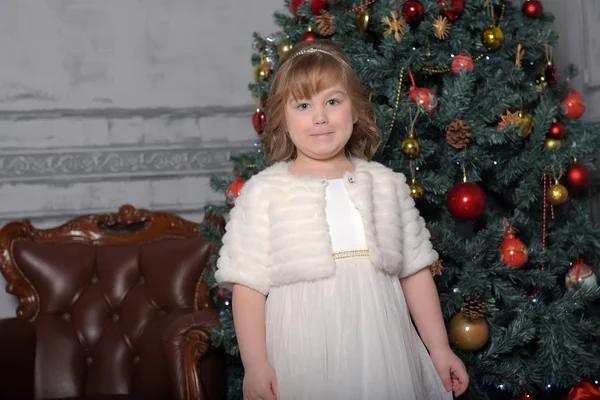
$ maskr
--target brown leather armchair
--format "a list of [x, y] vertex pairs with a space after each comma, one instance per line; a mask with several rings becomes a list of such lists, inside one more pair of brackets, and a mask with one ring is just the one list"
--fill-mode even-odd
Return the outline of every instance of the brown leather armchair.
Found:
[[225, 389], [225, 366], [223, 353], [210, 346], [210, 331], [218, 326], [217, 312], [212, 309], [208, 288], [203, 279], [216, 248], [202, 237], [198, 225], [171, 214], [155, 212], [124, 206], [116, 214], [82, 216], [54, 229], [38, 230], [27, 221], [11, 223], [0, 229], [0, 270], [7, 281], [7, 291], [20, 299], [16, 318], [0, 320], [0, 399], [199, 399], [223, 399]]

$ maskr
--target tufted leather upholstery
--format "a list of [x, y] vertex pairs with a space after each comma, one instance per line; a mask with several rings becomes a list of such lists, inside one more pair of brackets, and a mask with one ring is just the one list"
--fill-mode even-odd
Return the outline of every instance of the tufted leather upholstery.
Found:
[[[148, 243], [134, 243], [122, 245], [98, 245], [86, 243], [47, 243], [21, 239], [13, 241], [12, 252], [13, 263], [33, 289], [38, 302], [36, 313], [31, 319], [35, 333], [35, 355], [34, 394], [36, 399], [104, 399], [108, 396], [123, 395], [115, 398], [171, 399], [202, 398], [201, 393], [191, 397], [183, 365], [189, 332], [196, 331], [204, 335], [201, 340], [208, 341], [210, 329], [218, 326], [216, 312], [209, 310], [198, 311], [198, 285], [214, 250], [201, 235], [187, 238], [168, 238]], [[207, 346], [203, 349], [207, 359], [199, 370], [213, 371], [210, 378], [218, 381], [223, 374], [220, 354]], [[197, 378], [213, 396], [219, 396], [223, 383], [212, 384]]]

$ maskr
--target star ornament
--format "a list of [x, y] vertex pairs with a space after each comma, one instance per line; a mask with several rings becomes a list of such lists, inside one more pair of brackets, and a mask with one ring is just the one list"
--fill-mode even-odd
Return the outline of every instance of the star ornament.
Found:
[[384, 32], [384, 36], [388, 37], [393, 34], [394, 38], [396, 42], [400, 42], [404, 35], [406, 31], [406, 22], [403, 18], [399, 18], [399, 16], [396, 10], [391, 11], [392, 16], [391, 20], [389, 16], [382, 18], [381, 22], [388, 27]]
[[450, 31], [450, 24], [448, 20], [445, 16], [439, 15], [436, 19], [433, 24], [434, 32], [436, 37], [441, 40], [448, 38]]
[[442, 260], [437, 260], [435, 263], [429, 266], [430, 271], [433, 277], [442, 275], [443, 268], [444, 269]]
[[518, 112], [512, 113], [507, 109], [506, 114], [501, 116], [501, 120], [498, 125], [498, 129], [502, 130], [510, 126], [519, 126], [521, 122], [521, 118], [519, 117]]

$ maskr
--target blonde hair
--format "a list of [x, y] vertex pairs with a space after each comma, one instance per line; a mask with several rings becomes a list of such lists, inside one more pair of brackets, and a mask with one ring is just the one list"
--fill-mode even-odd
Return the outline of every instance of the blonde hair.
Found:
[[309, 42], [303, 42], [296, 45], [281, 59], [268, 93], [265, 131], [260, 137], [270, 163], [296, 159], [297, 151], [287, 131], [285, 120], [285, 108], [290, 97], [297, 99], [307, 99], [336, 84], [344, 86], [351, 101], [353, 117], [355, 121], [352, 134], [346, 146], [346, 153], [351, 156], [367, 160], [371, 160], [381, 142], [381, 134], [376, 124], [375, 113], [372, 105], [367, 99], [363, 85], [351, 66], [347, 56], [341, 47], [329, 40], [317, 40]]

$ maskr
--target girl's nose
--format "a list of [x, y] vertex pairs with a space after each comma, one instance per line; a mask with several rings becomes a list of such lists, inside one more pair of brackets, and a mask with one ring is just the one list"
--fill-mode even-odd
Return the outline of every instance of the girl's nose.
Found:
[[327, 116], [325, 110], [322, 108], [315, 108], [314, 110], [313, 119], [313, 123], [317, 125], [327, 124]]

